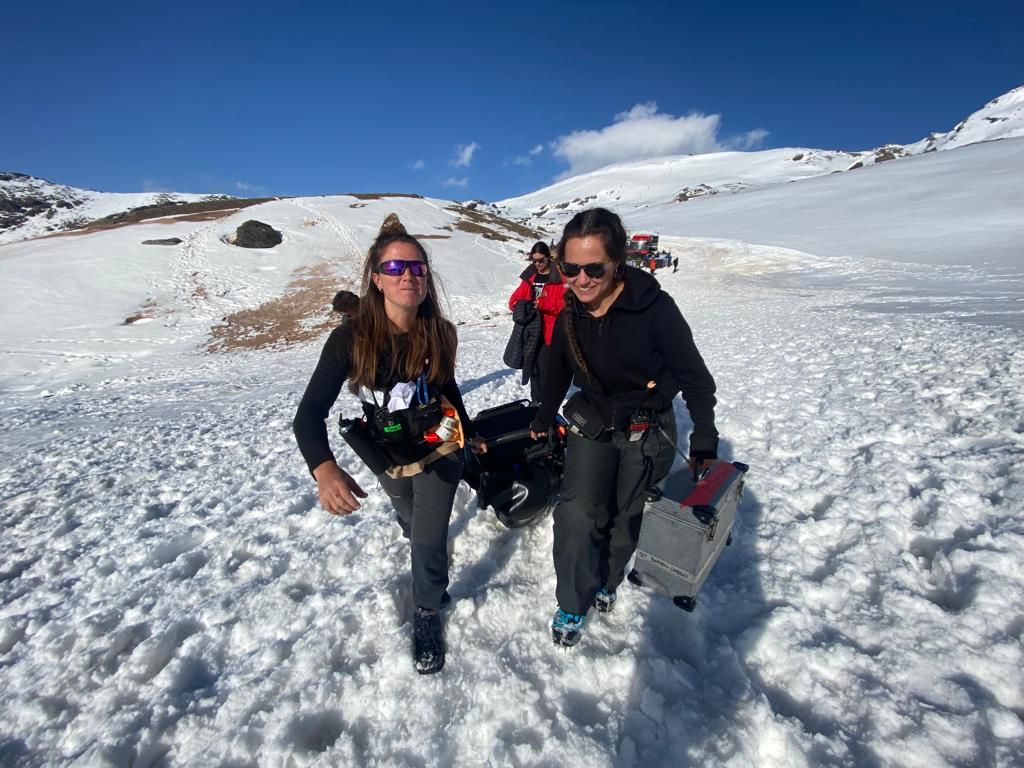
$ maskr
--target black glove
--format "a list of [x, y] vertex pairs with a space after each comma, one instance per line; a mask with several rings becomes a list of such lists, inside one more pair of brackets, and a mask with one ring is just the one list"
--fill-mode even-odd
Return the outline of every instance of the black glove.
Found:
[[689, 468], [692, 473], [693, 481], [697, 482], [704, 468], [712, 461], [717, 460], [717, 452], [712, 450], [696, 450], [691, 452], [688, 460]]

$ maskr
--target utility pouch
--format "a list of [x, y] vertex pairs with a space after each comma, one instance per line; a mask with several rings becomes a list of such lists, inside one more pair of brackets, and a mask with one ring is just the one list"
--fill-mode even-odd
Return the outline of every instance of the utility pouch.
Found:
[[401, 442], [407, 438], [407, 429], [399, 413], [394, 413], [385, 408], [377, 408], [373, 414], [374, 426], [378, 435], [386, 442]]
[[640, 409], [633, 413], [626, 428], [627, 436], [629, 442], [636, 442], [641, 440], [646, 434], [651, 427], [651, 424], [655, 417], [652, 411], [645, 409]]
[[605, 436], [608, 430], [608, 426], [599, 410], [589, 402], [581, 392], [576, 392], [564, 405], [562, 411], [571, 432], [591, 440], [596, 440]]
[[380, 474], [395, 464], [385, 453], [378, 444], [368, 424], [363, 419], [348, 419], [342, 418], [339, 422], [339, 426], [342, 437], [353, 451], [375, 475]]
[[392, 411], [385, 407], [377, 408], [372, 411], [373, 426], [382, 441], [389, 444], [402, 443], [416, 443], [428, 432], [437, 426], [443, 417], [440, 398], [432, 398], [426, 403]]
[[417, 440], [421, 439], [429, 432], [435, 429], [444, 418], [441, 397], [431, 397], [426, 403], [418, 404], [397, 413], [401, 413], [408, 428], [408, 437]]

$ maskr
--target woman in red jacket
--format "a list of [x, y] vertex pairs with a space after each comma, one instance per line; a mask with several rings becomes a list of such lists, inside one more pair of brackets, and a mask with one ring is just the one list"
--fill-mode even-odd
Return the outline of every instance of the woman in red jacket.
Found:
[[513, 310], [518, 302], [525, 301], [532, 302], [541, 316], [543, 324], [543, 341], [535, 358], [534, 367], [530, 377], [531, 401], [540, 402], [550, 346], [556, 318], [565, 305], [564, 299], [565, 283], [559, 271], [553, 267], [550, 250], [546, 242], [538, 241], [531, 250], [530, 255], [531, 264], [520, 276], [522, 281], [509, 299], [509, 309]]

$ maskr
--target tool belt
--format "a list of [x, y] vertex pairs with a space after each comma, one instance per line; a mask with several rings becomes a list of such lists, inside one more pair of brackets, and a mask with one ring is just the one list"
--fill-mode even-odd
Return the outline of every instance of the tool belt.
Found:
[[364, 418], [360, 419], [340, 419], [339, 426], [342, 437], [352, 450], [374, 474], [388, 473], [392, 477], [412, 476], [419, 473], [428, 464], [440, 457], [459, 450], [464, 443], [461, 426], [456, 420], [455, 430], [448, 429], [441, 431], [445, 438], [437, 439], [438, 428], [453, 417], [445, 416], [445, 411], [456, 412], [444, 397], [437, 396], [425, 403], [394, 411], [363, 401]]
[[605, 410], [591, 403], [582, 392], [577, 392], [563, 405], [562, 412], [571, 432], [591, 440], [604, 441], [610, 440], [614, 432], [623, 432], [631, 442], [640, 440], [649, 429], [657, 427], [658, 416], [662, 411], [651, 408], [638, 408], [624, 407], [614, 408], [610, 420]]

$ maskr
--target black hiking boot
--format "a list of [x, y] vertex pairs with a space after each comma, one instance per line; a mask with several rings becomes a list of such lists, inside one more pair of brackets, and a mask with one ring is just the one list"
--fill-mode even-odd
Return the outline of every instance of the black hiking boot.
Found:
[[594, 602], [594, 606], [599, 613], [604, 614], [608, 614], [613, 611], [617, 598], [616, 591], [602, 587], [595, 596]]
[[441, 620], [438, 612], [417, 607], [413, 616], [414, 644], [414, 660], [416, 671], [420, 674], [432, 674], [441, 670], [445, 662], [445, 652]]

